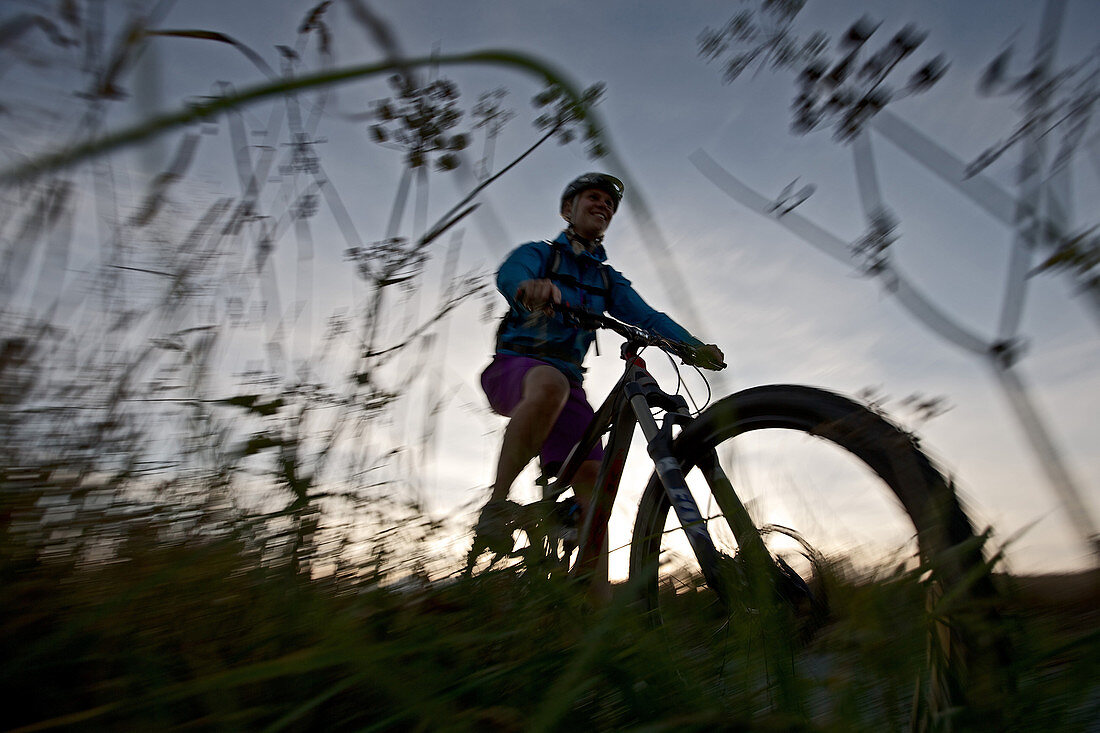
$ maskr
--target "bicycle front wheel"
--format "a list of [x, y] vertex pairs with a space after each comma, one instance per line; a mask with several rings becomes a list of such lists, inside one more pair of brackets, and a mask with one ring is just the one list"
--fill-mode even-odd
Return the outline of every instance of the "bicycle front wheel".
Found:
[[[881, 701], [865, 725], [896, 727], [912, 711], [914, 672], [919, 682], [917, 708], [933, 716], [992, 694], [991, 674], [1003, 655], [990, 602], [994, 593], [980, 545], [953, 489], [908, 434], [873, 411], [838, 394], [805, 386], [777, 385], [748, 389], [719, 401], [683, 430], [673, 447], [717, 549], [717, 568], [702, 568], [688, 547], [661, 482], [653, 475], [641, 499], [631, 546], [630, 575], [666, 634], [678, 641], [679, 664], [710, 665], [704, 674], [718, 673], [724, 690], [734, 686], [751, 706], [767, 705], [825, 716], [835, 713], [838, 698], [830, 680], [852, 678], [860, 691]], [[768, 521], [768, 529], [749, 533], [769, 551], [774, 566], [768, 570], [793, 592], [775, 594], [777, 604], [820, 613], [827, 597], [835, 621], [811, 643], [805, 644], [807, 619], [769, 613], [747, 589], [746, 551], [734, 536]], [[695, 467], [718, 460], [724, 480], [704, 479]], [[705, 587], [704, 577], [725, 578], [722, 599]], [[862, 533], [873, 539], [858, 546], [851, 537]], [[868, 515], [869, 506], [876, 501], [883, 517]], [[781, 619], [785, 629], [765, 628]], [[785, 507], [772, 494], [787, 496]], [[811, 631], [822, 619], [810, 619]]]

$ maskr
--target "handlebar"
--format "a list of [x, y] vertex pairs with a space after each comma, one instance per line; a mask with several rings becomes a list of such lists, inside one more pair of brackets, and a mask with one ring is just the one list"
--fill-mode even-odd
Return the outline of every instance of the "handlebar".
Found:
[[581, 329], [593, 331], [601, 328], [613, 331], [624, 338], [628, 342], [623, 348], [628, 350], [632, 347], [635, 354], [640, 347], [653, 346], [680, 358], [686, 363], [718, 371], [726, 367], [725, 363], [715, 364], [711, 361], [702, 357], [698, 348], [685, 343], [672, 340], [648, 330], [622, 322], [603, 314], [563, 304], [553, 304], [553, 310], [561, 315], [564, 321], [568, 324]]

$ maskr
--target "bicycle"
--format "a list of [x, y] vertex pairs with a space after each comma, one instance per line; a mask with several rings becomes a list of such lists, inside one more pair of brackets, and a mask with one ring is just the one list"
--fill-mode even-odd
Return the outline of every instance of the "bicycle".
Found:
[[[823, 561], [813, 546], [794, 530], [776, 525], [757, 527], [722, 464], [721, 453], [738, 438], [767, 430], [795, 431], [834, 446], [861, 462], [900, 504], [915, 532], [929, 593], [930, 617], [927, 669], [914, 710], [937, 712], [978, 699], [991, 700], [1004, 683], [1005, 641], [997, 630], [994, 588], [979, 538], [960, 504], [953, 487], [933, 465], [912, 436], [875, 411], [844, 396], [818, 388], [788, 384], [761, 386], [739, 391], [693, 415], [684, 396], [663, 391], [639, 354], [651, 346], [692, 365], [698, 360], [694, 349], [606, 316], [555, 305], [562, 317], [579, 328], [612, 330], [623, 338], [624, 372], [565, 461], [539, 477], [543, 499], [525, 507], [527, 516], [519, 522], [530, 543], [521, 553], [537, 572], [560, 572], [581, 578], [593, 572], [605, 539], [635, 427], [640, 427], [655, 469], [640, 499], [630, 544], [629, 577], [644, 609], [660, 625], [678, 608], [695, 615], [690, 624], [697, 648], [710, 646], [736, 623], [764, 623], [775, 608], [807, 610], [811, 622], [794, 635], [812, 634], [829, 610], [818, 575]], [[591, 447], [606, 433], [610, 434], [590, 507], [578, 528], [561, 518], [576, 515], [564, 494]], [[769, 537], [792, 538], [803, 564], [768, 546]], [[700, 631], [700, 613], [709, 616], [715, 628]], [[945, 597], [958, 612], [946, 618], [946, 604], [932, 606]], [[701, 489], [709, 496], [705, 512], [695, 496]], [[670, 549], [679, 537], [690, 551]], [[715, 603], [698, 601], [702, 588]]]

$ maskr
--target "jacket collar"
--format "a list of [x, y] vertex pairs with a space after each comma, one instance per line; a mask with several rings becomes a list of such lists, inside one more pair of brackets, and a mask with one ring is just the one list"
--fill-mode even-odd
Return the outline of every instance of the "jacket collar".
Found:
[[574, 242], [570, 240], [564, 229], [553, 242], [564, 245], [567, 250], [571, 251], [577, 256], [588, 256], [601, 263], [605, 262], [607, 258], [606, 250], [602, 244], [598, 244], [592, 249], [584, 249]]

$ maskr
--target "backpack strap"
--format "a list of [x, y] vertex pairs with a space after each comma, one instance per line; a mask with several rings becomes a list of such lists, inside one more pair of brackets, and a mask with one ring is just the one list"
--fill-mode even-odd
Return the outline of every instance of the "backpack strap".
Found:
[[596, 262], [597, 270], [601, 277], [601, 285], [597, 286], [582, 282], [572, 275], [561, 272], [562, 255], [565, 245], [555, 242], [544, 240], [553, 249], [546, 277], [551, 280], [563, 283], [592, 294], [601, 295], [605, 300], [609, 298], [611, 289], [611, 283], [608, 265], [601, 262]]
[[[597, 262], [597, 269], [601, 277], [601, 285], [592, 285], [582, 282], [577, 277], [561, 271], [565, 244], [548, 240], [542, 240], [551, 248], [551, 255], [543, 275], [547, 279], [565, 284], [592, 294], [600, 295], [606, 300], [610, 298], [611, 284], [609, 268], [605, 263]], [[504, 346], [503, 337], [509, 324], [521, 322], [524, 317], [513, 313], [511, 307], [503, 315], [498, 326], [495, 339], [495, 347], [498, 352], [503, 348], [519, 352], [528, 351], [515, 345]], [[569, 361], [573, 359], [572, 354], [552, 354], [544, 348], [530, 351], [531, 355], [544, 355]]]

